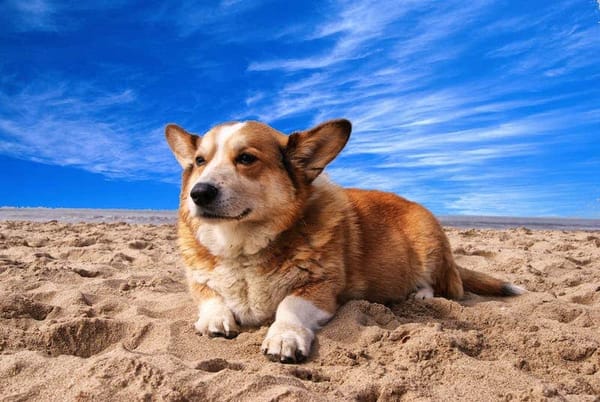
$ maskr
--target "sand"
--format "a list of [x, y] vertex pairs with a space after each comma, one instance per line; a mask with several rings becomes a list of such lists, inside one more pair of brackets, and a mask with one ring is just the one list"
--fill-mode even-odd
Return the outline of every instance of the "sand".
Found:
[[429, 400], [556, 400], [597, 401], [600, 390], [600, 231], [561, 231], [446, 229], [460, 265], [503, 277], [532, 291], [513, 299], [495, 299], [469, 295], [462, 302], [437, 298], [427, 301], [411, 301], [389, 306], [354, 300], [341, 308], [333, 320], [319, 333], [310, 361], [301, 365], [283, 365], [267, 361], [258, 351], [267, 327], [256, 328], [231, 340], [206, 338], [193, 333], [196, 310], [187, 293], [173, 225], [143, 225], [120, 223], [43, 223], [0, 221], [0, 399], [10, 401], [31, 400], [215, 400], [287, 401], [354, 400], [358, 401]]

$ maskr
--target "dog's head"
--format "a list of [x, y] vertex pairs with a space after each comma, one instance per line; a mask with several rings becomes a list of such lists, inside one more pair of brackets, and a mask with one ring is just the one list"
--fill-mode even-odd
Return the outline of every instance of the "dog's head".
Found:
[[350, 121], [341, 119], [326, 122], [311, 129], [287, 136], [267, 125], [255, 121], [227, 123], [216, 126], [201, 136], [190, 134], [179, 126], [171, 124], [166, 127], [167, 141], [176, 158], [184, 170], [183, 177], [180, 209], [185, 209], [189, 218], [210, 225], [271, 222], [277, 221], [284, 230], [296, 216], [309, 195], [312, 182], [343, 148], [349, 138], [351, 127]]

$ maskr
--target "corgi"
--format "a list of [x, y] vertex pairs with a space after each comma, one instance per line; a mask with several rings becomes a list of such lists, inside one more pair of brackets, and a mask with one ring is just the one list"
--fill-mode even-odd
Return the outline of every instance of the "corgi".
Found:
[[253, 121], [225, 123], [215, 126], [202, 136], [191, 134], [175, 124], [166, 125], [166, 140], [183, 170], [178, 217], [178, 243], [186, 269], [190, 292], [198, 307], [197, 332], [210, 336], [236, 337], [241, 328], [271, 323], [261, 347], [262, 352], [271, 360], [286, 363], [298, 363], [308, 358], [316, 331], [330, 320], [340, 305], [351, 299], [364, 299], [379, 303], [392, 303], [404, 300], [411, 294], [419, 300], [439, 296], [461, 300], [465, 291], [492, 296], [509, 296], [524, 293], [524, 289], [484, 274], [459, 267], [454, 261], [448, 239], [434, 216], [422, 206], [391, 193], [341, 188], [322, 174], [323, 170], [342, 150], [349, 139], [351, 122], [339, 118], [288, 136], [263, 123]]

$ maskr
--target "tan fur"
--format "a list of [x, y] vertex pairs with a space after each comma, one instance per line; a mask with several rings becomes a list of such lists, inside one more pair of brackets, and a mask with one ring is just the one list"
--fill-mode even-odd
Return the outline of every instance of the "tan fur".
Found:
[[[193, 136], [174, 125], [167, 126], [166, 133], [169, 144], [183, 168], [178, 227], [180, 249], [187, 269], [191, 292], [201, 307], [203, 301], [218, 295], [240, 325], [260, 325], [273, 319], [276, 309], [278, 317], [263, 345], [264, 352], [271, 355], [274, 339], [284, 345], [273, 353], [284, 362], [296, 361], [286, 350], [308, 353], [305, 343], [312, 341], [312, 333], [320, 324], [301, 320], [303, 309], [315, 308], [319, 316], [330, 317], [341, 303], [350, 299], [364, 299], [381, 303], [399, 302], [422, 287], [431, 287], [435, 295], [460, 299], [465, 290], [491, 295], [518, 294], [517, 288], [489, 276], [457, 267], [453, 259], [449, 243], [440, 225], [431, 213], [421, 206], [391, 193], [340, 188], [319, 174], [344, 146], [350, 133], [350, 123], [345, 120], [333, 120], [307, 131], [286, 136], [266, 125], [254, 121], [235, 126], [230, 123], [215, 127], [202, 137]], [[252, 211], [241, 220], [216, 220], [203, 218], [202, 211], [190, 202], [189, 194], [195, 182], [215, 179], [228, 193], [219, 215], [236, 216], [247, 204]], [[236, 162], [239, 155], [245, 152], [257, 156], [257, 161], [249, 165]], [[300, 337], [297, 343], [286, 344], [290, 332]], [[201, 166], [194, 166], [194, 160], [199, 154], [207, 161]], [[276, 307], [288, 296], [299, 297], [283, 304], [281, 313]]]

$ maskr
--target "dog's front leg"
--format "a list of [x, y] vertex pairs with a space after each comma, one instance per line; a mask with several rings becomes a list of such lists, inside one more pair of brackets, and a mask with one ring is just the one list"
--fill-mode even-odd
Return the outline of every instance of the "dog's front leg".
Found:
[[225, 337], [229, 339], [236, 337], [239, 333], [238, 326], [231, 311], [224, 303], [222, 297], [206, 285], [197, 283], [191, 283], [190, 288], [193, 297], [198, 302], [199, 316], [195, 326], [196, 330], [203, 335], [207, 335], [211, 337]]
[[301, 294], [289, 295], [282, 300], [277, 309], [275, 321], [270, 327], [261, 348], [262, 352], [272, 361], [279, 361], [283, 363], [294, 363], [304, 361], [309, 355], [315, 331], [332, 317], [336, 307], [335, 297], [331, 296], [325, 296], [316, 294], [308, 295], [306, 291]]

